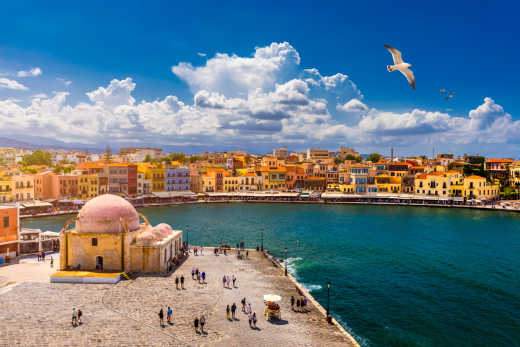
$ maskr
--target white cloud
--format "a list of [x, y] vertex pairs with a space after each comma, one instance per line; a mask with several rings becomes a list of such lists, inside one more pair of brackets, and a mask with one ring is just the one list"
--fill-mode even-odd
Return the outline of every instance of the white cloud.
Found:
[[206, 53], [198, 52], [197, 54], [201, 57], [205, 57], [208, 55]]
[[21, 90], [25, 91], [29, 89], [28, 88], [22, 84], [14, 80], [11, 80], [7, 78], [0, 78], [0, 88], [3, 88], [15, 90]]
[[42, 70], [38, 67], [36, 67], [29, 70], [24, 70], [18, 71], [17, 76], [20, 77], [34, 77], [38, 76], [42, 74]]
[[41, 94], [34, 95], [27, 106], [13, 99], [0, 101], [0, 124], [12, 134], [44, 133], [48, 136], [74, 142], [97, 143], [113, 142], [153, 145], [202, 145], [218, 150], [224, 146], [243, 147], [250, 150], [273, 147], [280, 143], [304, 147], [315, 145], [334, 147], [340, 144], [363, 146], [385, 146], [389, 144], [402, 144], [416, 148], [422, 144], [435, 143], [457, 144], [518, 143], [520, 138], [520, 121], [516, 121], [489, 97], [464, 117], [456, 117], [444, 112], [416, 109], [402, 113], [374, 109], [362, 102], [362, 94], [348, 76], [340, 73], [323, 77], [316, 68], [302, 70], [299, 66], [301, 57], [289, 43], [274, 43], [266, 47], [256, 48], [252, 57], [240, 57], [236, 55], [218, 54], [199, 67], [194, 67], [187, 63], [180, 63], [172, 68], [173, 72], [187, 82], [193, 92], [193, 101], [184, 102], [172, 94], [156, 101], [136, 101], [133, 95], [137, 85], [130, 77], [122, 80], [116, 79], [87, 93], [88, 100], [74, 105], [67, 104], [68, 92], [59, 92], [51, 97]]
[[362, 102], [355, 98], [350, 100], [344, 104], [337, 104], [336, 109], [342, 111], [349, 113], [353, 113], [360, 114], [365, 112], [368, 111], [368, 107]]

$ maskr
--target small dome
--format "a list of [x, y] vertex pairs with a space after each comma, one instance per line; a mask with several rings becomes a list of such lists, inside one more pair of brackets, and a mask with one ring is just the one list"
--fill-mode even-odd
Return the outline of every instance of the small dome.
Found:
[[140, 228], [139, 216], [135, 208], [127, 201], [119, 196], [109, 194], [105, 194], [94, 198], [89, 201], [83, 206], [79, 212], [77, 226], [77, 231], [82, 232], [111, 233], [124, 232], [124, 228], [121, 224], [120, 217], [125, 221], [129, 231], [134, 231]]

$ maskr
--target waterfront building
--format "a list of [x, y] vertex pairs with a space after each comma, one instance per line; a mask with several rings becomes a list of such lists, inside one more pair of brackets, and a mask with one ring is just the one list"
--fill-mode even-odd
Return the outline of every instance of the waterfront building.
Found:
[[261, 185], [261, 177], [257, 176], [253, 173], [247, 172], [239, 176], [238, 177], [238, 190], [241, 191], [257, 191]]
[[195, 193], [200, 193], [204, 192], [204, 187], [202, 177], [199, 171], [197, 170], [190, 169], [190, 190]]
[[441, 172], [433, 172], [426, 174], [419, 174], [415, 179], [414, 186], [415, 184], [414, 190], [415, 194], [422, 195], [448, 197], [453, 194], [453, 190], [452, 185], [455, 186], [461, 177], [461, 175], [458, 171], [452, 170], [451, 171]]
[[239, 190], [239, 177], [235, 176], [229, 176], [223, 178], [223, 191], [226, 192], [235, 192]]
[[126, 196], [135, 196], [137, 193], [137, 171], [138, 167], [134, 164], [122, 163], [113, 163], [108, 165], [108, 192], [112, 194], [116, 194]]
[[165, 191], [165, 167], [162, 165], [158, 165], [147, 163], [139, 163], [138, 165], [139, 167], [145, 175], [145, 178], [151, 180], [152, 184], [151, 188], [152, 192], [161, 192]]
[[0, 201], [1, 203], [10, 202], [12, 201], [12, 194], [13, 190], [12, 185], [13, 187], [13, 182], [10, 176], [5, 175], [1, 175], [0, 178]]
[[224, 192], [224, 177], [232, 176], [229, 171], [222, 168], [209, 168], [203, 176], [203, 192]]
[[166, 165], [165, 170], [165, 190], [169, 192], [172, 191], [186, 191], [190, 190], [190, 168], [183, 166], [170, 165]]
[[98, 189], [98, 176], [95, 174], [89, 174], [85, 172], [79, 172], [78, 177], [78, 195], [77, 197], [81, 200], [86, 201], [91, 199], [95, 197], [99, 194]]
[[375, 178], [375, 183], [377, 186], [377, 192], [384, 193], [401, 193], [402, 185], [402, 177], [398, 176], [382, 175], [376, 175]]
[[45, 171], [35, 175], [34, 184], [34, 194], [36, 198], [40, 200], [47, 200], [53, 198], [54, 195], [52, 191], [53, 184], [52, 183], [52, 178], [53, 174], [52, 171]]
[[146, 176], [144, 172], [141, 168], [138, 168], [137, 177], [137, 195], [140, 195], [139, 196], [151, 193], [152, 180], [150, 179], [146, 179]]
[[20, 224], [19, 219], [19, 210], [18, 206], [0, 206], [0, 258], [4, 259], [7, 257], [16, 257], [19, 253], [19, 228]]
[[304, 190], [317, 191], [321, 192], [325, 191], [327, 187], [326, 178], [322, 177], [310, 176], [304, 178], [304, 184], [303, 188]]
[[304, 186], [304, 180], [306, 176], [303, 168], [299, 166], [295, 165], [287, 165], [286, 168], [286, 189], [289, 190], [293, 190], [302, 189]]
[[470, 199], [491, 200], [495, 199], [499, 197], [500, 189], [500, 185], [488, 182], [486, 178], [479, 176], [474, 175], [463, 178], [463, 197]]
[[388, 166], [389, 175], [392, 176], [397, 176], [402, 177], [408, 175], [410, 164], [406, 162], [397, 162], [393, 163], [390, 163]]
[[145, 216], [137, 212], [133, 206], [126, 200], [116, 195], [105, 194], [92, 199], [83, 206], [78, 215], [67, 222], [60, 233], [60, 270], [80, 269], [90, 271], [164, 273], [168, 271], [171, 263], [175, 258], [181, 256], [182, 242], [182, 230], [173, 230], [169, 225], [162, 223], [152, 228]]
[[509, 185], [514, 186], [516, 190], [520, 189], [520, 161], [517, 160], [512, 163], [509, 167]]
[[495, 179], [499, 180], [501, 184], [506, 185], [508, 180], [510, 171], [509, 168], [513, 163], [514, 161], [513, 159], [503, 158], [489, 158], [485, 160], [485, 170], [489, 171], [491, 179]]
[[375, 183], [375, 179], [374, 170], [369, 165], [363, 164], [351, 164], [346, 168], [350, 174], [350, 184], [354, 185], [356, 194], [377, 193], [377, 186]]
[[34, 200], [34, 175], [11, 175], [12, 183], [12, 201], [25, 201]]
[[278, 167], [261, 167], [257, 169], [257, 176], [261, 176], [263, 180], [263, 190], [277, 190], [284, 191], [286, 188], [286, 175], [287, 171], [285, 166]]

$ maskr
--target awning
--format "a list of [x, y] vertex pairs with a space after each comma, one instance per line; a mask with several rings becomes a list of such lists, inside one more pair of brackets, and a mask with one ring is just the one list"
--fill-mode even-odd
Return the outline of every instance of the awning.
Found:
[[166, 198], [185, 197], [194, 197], [197, 195], [196, 194], [190, 191], [171, 191], [169, 192], [153, 192], [152, 194], [155, 196], [159, 198]]
[[27, 208], [36, 207], [51, 207], [52, 205], [52, 204], [48, 202], [38, 201], [33, 201], [31, 202], [23, 202], [22, 205], [23, 206]]

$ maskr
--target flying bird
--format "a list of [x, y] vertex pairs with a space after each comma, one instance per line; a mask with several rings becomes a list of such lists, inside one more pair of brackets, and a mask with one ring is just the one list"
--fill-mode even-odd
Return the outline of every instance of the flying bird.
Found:
[[401, 72], [407, 79], [412, 88], [415, 89], [415, 78], [413, 72], [409, 68], [412, 64], [404, 63], [402, 59], [402, 55], [400, 51], [386, 44], [384, 45], [391, 54], [393, 58], [394, 65], [387, 65], [387, 70], [390, 72], [397, 70]]
[[440, 89], [440, 93], [445, 93], [446, 92], [445, 88], [441, 88], [443, 89]]
[[453, 97], [454, 97], [455, 93], [456, 92], [452, 92], [445, 97], [446, 99], [447, 100]]

